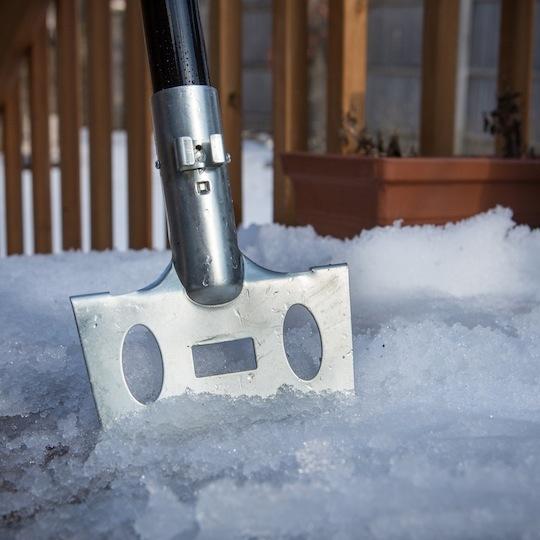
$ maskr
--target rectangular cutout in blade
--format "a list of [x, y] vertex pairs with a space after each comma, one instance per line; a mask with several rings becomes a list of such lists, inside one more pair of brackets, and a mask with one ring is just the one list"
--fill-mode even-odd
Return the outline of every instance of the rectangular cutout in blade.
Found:
[[254, 343], [252, 338], [241, 338], [241, 339], [219, 342], [204, 344], [199, 344], [192, 347], [192, 353], [194, 366], [195, 376], [199, 378], [255, 370], [257, 369], [257, 364]]

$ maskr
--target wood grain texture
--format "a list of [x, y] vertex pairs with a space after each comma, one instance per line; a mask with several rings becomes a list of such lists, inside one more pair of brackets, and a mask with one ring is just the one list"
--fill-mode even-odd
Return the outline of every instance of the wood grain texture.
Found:
[[282, 153], [297, 150], [305, 150], [307, 146], [307, 121], [308, 117], [307, 96], [307, 0], [273, 0], [273, 50], [272, 54], [273, 80], [273, 122], [274, 144], [274, 199], [273, 203], [274, 221], [289, 225], [295, 224], [294, 203], [294, 191], [291, 181], [283, 172], [281, 161]]
[[367, 77], [367, 42], [368, 0], [331, 0], [329, 4], [328, 64], [327, 80], [327, 152], [342, 152], [343, 145], [340, 135], [344, 119], [348, 114], [356, 119], [357, 125], [364, 126], [365, 122], [365, 104]]
[[228, 166], [236, 222], [240, 223], [242, 219], [242, 4], [241, 0], [211, 0], [210, 9], [210, 63], [212, 84], [219, 90], [223, 123], [224, 139], [226, 150], [231, 156], [231, 162]]
[[111, 29], [109, 0], [93, 0], [87, 2], [88, 44], [89, 113], [90, 169], [91, 199], [91, 225], [92, 249], [103, 250], [112, 248], [112, 203], [111, 180], [111, 107]]
[[127, 0], [125, 26], [125, 47], [126, 61], [125, 78], [126, 124], [128, 143], [129, 218], [129, 246], [133, 249], [152, 248], [152, 220], [151, 161], [152, 127], [150, 109], [150, 78], [145, 46], [140, 5], [139, 0]]
[[44, 19], [41, 26], [36, 33], [30, 51], [29, 59], [30, 67], [30, 105], [31, 127], [33, 197], [34, 249], [35, 253], [50, 253], [52, 249], [51, 228], [50, 168], [49, 123], [49, 109], [48, 32]]
[[420, 140], [420, 153], [425, 156], [450, 156], [454, 154], [455, 138], [457, 82], [459, 16], [460, 2], [456, 0], [424, 0], [423, 40], [422, 51], [422, 84]]
[[59, 132], [60, 162], [62, 193], [62, 216], [63, 250], [76, 250], [81, 248], [80, 172], [79, 141], [79, 133], [81, 122], [80, 104], [81, 100], [80, 75], [78, 70], [79, 62], [79, 26], [77, 2], [73, 0], [57, 0], [58, 56], [58, 86]]
[[18, 78], [7, 89], [4, 100], [3, 113], [4, 127], [3, 131], [4, 137], [5, 169], [5, 200], [7, 235], [7, 255], [23, 253], [23, 232], [21, 186], [22, 159], [21, 152], [21, 131], [20, 92]]
[[1, 15], [0, 20], [0, 101], [7, 99], [6, 94], [11, 91], [12, 84], [16, 84], [15, 80], [18, 76], [18, 66], [23, 56], [31, 45], [35, 33], [42, 24], [49, 4], [49, 0], [2, 0], [0, 4]]
[[[498, 95], [508, 92], [517, 92], [521, 95], [519, 100], [521, 108], [522, 124], [521, 136], [524, 152], [528, 147], [530, 135], [531, 95], [532, 93], [534, 30], [534, 0], [502, 0], [501, 7], [501, 16], [498, 73]], [[503, 143], [499, 136], [496, 145], [498, 154], [502, 152]]]

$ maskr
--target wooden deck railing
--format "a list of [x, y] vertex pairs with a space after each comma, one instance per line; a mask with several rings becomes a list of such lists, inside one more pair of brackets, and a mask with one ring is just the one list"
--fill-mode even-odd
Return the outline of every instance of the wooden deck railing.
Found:
[[[56, 11], [57, 44], [56, 48], [63, 249], [81, 249], [81, 226], [79, 140], [81, 122], [81, 31], [77, 0], [21, 0], [2, 4], [0, 16], [0, 112], [3, 124], [7, 241], [7, 254], [23, 252], [21, 114], [19, 64], [28, 61], [32, 153], [34, 252], [51, 252], [50, 158], [48, 77], [49, 71], [46, 13], [51, 1]], [[294, 224], [293, 190], [281, 169], [279, 157], [282, 152], [307, 148], [307, 0], [273, 0], [273, 47], [274, 219], [280, 223]], [[111, 83], [111, 12], [109, 0], [87, 0], [85, 13], [88, 62], [88, 121], [90, 148], [91, 248], [106, 249], [113, 247], [111, 144], [112, 120]], [[152, 125], [149, 110], [150, 86], [138, 0], [126, 0], [124, 46], [125, 56], [124, 93], [128, 156], [129, 247], [136, 248], [152, 247], [151, 178]], [[455, 0], [424, 0], [424, 17], [420, 152], [425, 155], [453, 155], [454, 149], [455, 72], [457, 68], [458, 4]], [[330, 0], [329, 5], [329, 44], [327, 110], [327, 138], [329, 151], [340, 152], [339, 130], [345, 113], [352, 113], [363, 123], [366, 91], [368, 0]], [[220, 92], [227, 149], [235, 156], [230, 173], [236, 218], [241, 222], [241, 133], [242, 127], [241, 0], [211, 0], [210, 61], [213, 81]], [[531, 80], [532, 18], [534, 0], [520, 0], [518, 10], [513, 0], [502, 0], [501, 48], [499, 64], [499, 89], [510, 86], [524, 96], [524, 117], [528, 117]]]
[[61, 183], [63, 243], [63, 249], [79, 249], [81, 245], [81, 226], [80, 187], [79, 175], [80, 171], [79, 144], [79, 133], [81, 122], [81, 83], [77, 68], [80, 60], [78, 2], [71, 0], [57, 0], [58, 76], [57, 84], [59, 123], [59, 136]]

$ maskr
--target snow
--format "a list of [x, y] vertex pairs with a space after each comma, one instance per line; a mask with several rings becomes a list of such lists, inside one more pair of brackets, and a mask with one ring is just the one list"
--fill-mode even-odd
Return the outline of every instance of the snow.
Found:
[[[243, 250], [256, 261], [276, 270], [301, 270], [310, 265], [347, 261], [350, 266], [357, 397], [296, 395], [285, 389], [271, 400], [184, 396], [149, 404], [142, 414], [126, 418], [105, 433], [99, 429], [68, 296], [75, 293], [131, 290], [150, 282], [168, 262], [169, 253], [156, 251], [58, 254], [53, 256], [11, 257], [0, 260], [0, 538], [140, 538], [144, 539], [285, 538], [292, 539], [405, 538], [540, 538], [540, 232], [513, 224], [509, 210], [498, 209], [454, 225], [376, 228], [346, 242], [317, 236], [311, 228], [287, 228], [276, 225], [251, 226], [240, 231]], [[297, 347], [310, 350], [308, 330], [296, 327]]]

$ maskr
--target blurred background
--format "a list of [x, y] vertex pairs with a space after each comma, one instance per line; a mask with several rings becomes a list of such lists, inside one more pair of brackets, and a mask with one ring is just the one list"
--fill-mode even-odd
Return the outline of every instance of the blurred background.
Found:
[[[200, 0], [214, 85], [220, 89], [228, 147], [234, 159], [230, 175], [239, 223], [296, 222], [291, 183], [281, 169], [280, 156], [283, 151], [335, 152], [382, 156], [391, 153], [385, 149], [373, 153], [365, 148], [395, 138], [403, 156], [493, 156], [502, 152], [496, 137], [504, 137], [504, 127], [495, 126], [503, 95], [516, 94], [505, 103], [515, 107], [520, 141], [517, 157], [533, 158], [540, 151], [540, 31], [540, 0]], [[152, 129], [147, 105], [150, 93], [138, 0], [1, 0], [0, 5], [0, 115], [0, 255], [82, 249], [166, 248], [166, 230], [159, 178], [154, 168]], [[511, 86], [505, 87], [500, 66], [509, 66]], [[356, 139], [355, 152], [347, 148], [348, 127]]]

